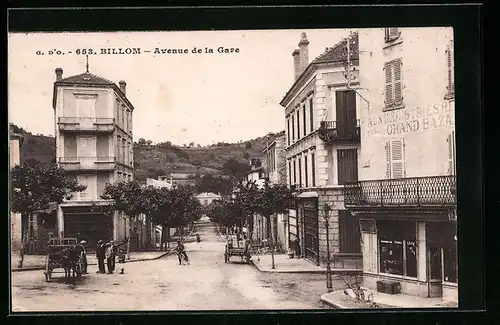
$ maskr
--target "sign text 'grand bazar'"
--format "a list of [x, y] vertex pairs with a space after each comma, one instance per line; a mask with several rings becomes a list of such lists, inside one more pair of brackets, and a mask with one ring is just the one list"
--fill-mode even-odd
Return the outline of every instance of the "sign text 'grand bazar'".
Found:
[[409, 107], [370, 116], [365, 122], [369, 134], [374, 133], [384, 133], [389, 135], [428, 130], [449, 127], [454, 125], [454, 102], [445, 101], [438, 104], [432, 104], [423, 106]]

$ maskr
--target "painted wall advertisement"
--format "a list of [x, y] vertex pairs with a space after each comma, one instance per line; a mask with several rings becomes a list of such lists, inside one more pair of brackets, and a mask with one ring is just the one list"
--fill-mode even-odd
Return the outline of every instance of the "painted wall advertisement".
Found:
[[372, 135], [377, 134], [383, 136], [388, 136], [408, 133], [413, 132], [423, 132], [435, 129], [448, 128], [454, 126], [455, 122], [454, 109], [454, 101], [444, 101], [441, 103], [412, 107], [407, 107], [400, 109], [370, 116], [364, 120], [364, 127], [368, 135]]

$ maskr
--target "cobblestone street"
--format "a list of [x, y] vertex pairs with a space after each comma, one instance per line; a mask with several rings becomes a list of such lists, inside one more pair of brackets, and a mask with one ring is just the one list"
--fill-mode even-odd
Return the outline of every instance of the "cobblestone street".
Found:
[[[124, 266], [124, 274], [96, 274], [96, 266], [89, 267], [89, 275], [85, 276], [74, 286], [65, 283], [61, 274], [55, 274], [52, 282], [45, 282], [42, 271], [29, 271], [12, 273], [12, 310], [25, 312], [34, 311], [78, 311], [159, 310], [230, 310], [253, 309], [307, 309], [330, 308], [321, 304], [320, 295], [326, 292], [324, 275], [314, 274], [261, 273], [252, 265], [240, 264], [236, 262], [225, 264], [223, 257], [224, 242], [220, 240], [212, 224], [199, 225], [197, 231], [202, 236], [202, 243], [190, 243], [185, 245], [191, 261], [190, 265], [179, 265], [176, 256], [171, 255], [158, 260], [117, 265], [118, 270]], [[333, 284], [341, 286], [340, 282]]]

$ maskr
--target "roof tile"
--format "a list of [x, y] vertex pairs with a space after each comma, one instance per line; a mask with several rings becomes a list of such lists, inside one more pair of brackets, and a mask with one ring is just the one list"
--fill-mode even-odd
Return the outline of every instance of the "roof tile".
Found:
[[72, 76], [56, 81], [57, 84], [78, 84], [109, 85], [115, 85], [115, 83], [111, 81], [93, 74], [86, 72], [81, 74]]

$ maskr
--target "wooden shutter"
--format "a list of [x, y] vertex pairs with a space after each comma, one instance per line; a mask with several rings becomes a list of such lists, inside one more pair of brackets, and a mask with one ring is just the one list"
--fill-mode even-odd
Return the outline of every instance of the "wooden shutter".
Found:
[[394, 105], [398, 106], [402, 104], [403, 99], [402, 92], [402, 81], [401, 70], [402, 62], [400, 59], [393, 61], [392, 68], [393, 66], [393, 75], [394, 73], [393, 80], [394, 101]]
[[291, 187], [292, 183], [292, 167], [291, 160], [289, 160], [288, 163], [288, 168], [289, 166], [288, 171], [289, 184]]
[[303, 133], [305, 137], [307, 134], [307, 128], [306, 111], [306, 104], [304, 103], [302, 107], [303, 107], [303, 130], [304, 128]]
[[300, 107], [298, 107], [297, 110], [297, 119], [296, 117], [297, 121], [297, 140], [301, 139], [300, 138]]
[[298, 171], [299, 185], [300, 189], [302, 186], [302, 172], [301, 159], [299, 156], [298, 161]]
[[293, 180], [294, 186], [297, 182], [296, 181], [297, 176], [296, 167], [296, 161], [294, 158], [293, 163]]
[[390, 141], [386, 141], [385, 147], [386, 159], [386, 179], [390, 179], [391, 177], [391, 154]]
[[389, 61], [389, 63], [385, 63], [384, 67], [385, 73], [385, 107], [389, 107], [393, 105], [393, 94], [392, 73], [392, 65]]
[[292, 113], [291, 116], [291, 121], [292, 137], [292, 142], [295, 141], [295, 128], [294, 113]]
[[449, 160], [448, 167], [448, 174], [451, 175], [456, 175], [455, 159], [456, 155], [455, 150], [455, 132], [453, 131], [449, 134], [447, 138], [448, 148], [448, 162]]
[[311, 167], [312, 173], [311, 172], [312, 183], [313, 188], [316, 185], [315, 180], [316, 173], [315, 168], [315, 152], [311, 153]]
[[306, 153], [304, 156], [304, 163], [305, 179], [305, 187], [307, 187], [309, 186], [308, 175], [308, 157]]
[[450, 41], [446, 51], [447, 69], [447, 93], [450, 94], [454, 93], [454, 56], [453, 41]]
[[290, 139], [290, 119], [291, 118], [287, 117], [287, 137], [288, 145], [290, 145], [291, 144]]
[[391, 140], [391, 160], [392, 174], [392, 178], [402, 178], [405, 176], [404, 165], [404, 142], [403, 138], [398, 140]]
[[314, 116], [313, 109], [314, 111], [313, 104], [313, 98], [310, 98], [309, 102], [310, 114], [310, 129], [311, 133], [315, 128], [314, 127]]

